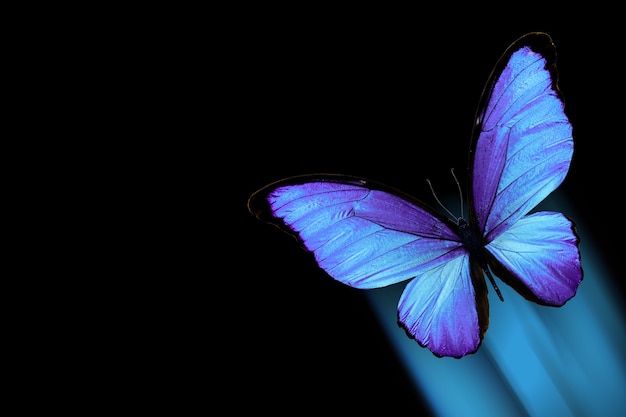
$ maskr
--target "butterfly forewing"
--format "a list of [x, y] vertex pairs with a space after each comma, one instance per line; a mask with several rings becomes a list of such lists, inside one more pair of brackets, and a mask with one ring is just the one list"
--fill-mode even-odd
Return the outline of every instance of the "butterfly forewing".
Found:
[[415, 277], [420, 271], [459, 255], [454, 252], [461, 248], [461, 243], [454, 229], [456, 225], [434, 213], [430, 208], [405, 196], [396, 195], [392, 190], [381, 190], [384, 186], [351, 177], [334, 175], [316, 175], [291, 178], [271, 185], [259, 191], [250, 199], [249, 206], [261, 218], [269, 217], [284, 230], [296, 236], [305, 248], [313, 253], [318, 264], [332, 277], [348, 285], [360, 288], [374, 288], [386, 286]]
[[488, 83], [487, 100], [475, 132], [478, 136], [472, 151], [473, 160], [471, 168], [471, 194], [474, 226], [488, 243], [538, 204], [563, 181], [569, 168], [573, 150], [572, 128], [564, 112], [564, 106], [556, 85], [555, 50], [550, 38], [544, 34], [531, 34], [520, 39], [508, 49], [493, 74], [494, 79]]

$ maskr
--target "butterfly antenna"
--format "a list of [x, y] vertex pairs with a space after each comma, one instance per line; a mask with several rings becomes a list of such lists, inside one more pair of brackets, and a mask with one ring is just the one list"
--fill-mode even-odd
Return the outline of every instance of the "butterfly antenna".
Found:
[[454, 219], [456, 218], [453, 213], [448, 210], [440, 201], [436, 195], [430, 180], [428, 179], [426, 179], [427, 182], [435, 199], [442, 208]]
[[451, 172], [454, 179], [457, 185], [457, 187], [459, 191], [460, 201], [461, 215], [462, 217], [464, 212], [463, 209], [463, 197], [461, 188], [460, 183], [457, 178], [454, 172], [454, 168], [451, 168]]

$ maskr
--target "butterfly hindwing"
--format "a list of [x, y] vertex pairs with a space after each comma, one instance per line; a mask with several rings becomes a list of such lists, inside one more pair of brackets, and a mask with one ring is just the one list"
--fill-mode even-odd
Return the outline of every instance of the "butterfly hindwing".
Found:
[[545, 305], [560, 306], [574, 296], [582, 277], [579, 248], [579, 239], [574, 230], [572, 222], [561, 213], [545, 212], [538, 212], [524, 217], [489, 244], [487, 248], [493, 257], [494, 272], [504, 281], [529, 300]]
[[461, 357], [474, 352], [479, 348], [488, 325], [488, 303], [486, 287], [482, 269], [474, 265], [474, 270], [470, 269], [469, 255], [465, 254], [422, 273], [418, 279], [411, 280], [407, 285], [400, 299], [398, 310], [400, 322], [410, 336], [414, 337], [421, 345], [426, 347], [438, 356]]

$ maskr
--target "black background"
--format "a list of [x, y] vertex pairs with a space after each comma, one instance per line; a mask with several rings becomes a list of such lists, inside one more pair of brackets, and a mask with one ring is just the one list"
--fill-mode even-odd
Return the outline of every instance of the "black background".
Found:
[[[575, 150], [570, 172], [559, 191], [567, 195], [613, 277], [623, 276], [620, 259], [623, 243], [623, 27], [611, 21], [622, 13], [603, 9], [597, 20], [588, 6], [580, 19], [565, 9], [556, 14], [515, 3], [511, 12], [486, 16], [476, 9], [461, 11], [446, 2], [443, 11], [356, 7], [236, 5], [208, 10], [167, 4], [70, 13], [34, 34], [43, 45], [41, 51], [23, 47], [33, 84], [22, 99], [37, 106], [53, 103], [43, 119], [11, 103], [16, 110], [33, 120], [20, 128], [41, 127], [43, 142], [25, 142], [52, 164], [34, 172], [47, 191], [24, 187], [24, 195], [34, 196], [21, 239], [47, 250], [33, 253], [12, 241], [12, 248], [24, 254], [16, 282], [26, 288], [22, 295], [7, 291], [15, 306], [6, 322], [20, 330], [6, 339], [26, 355], [11, 363], [20, 370], [9, 377], [15, 389], [38, 399], [23, 406], [155, 410], [175, 415], [203, 412], [237, 414], [370, 413], [432, 415], [413, 386], [361, 292], [334, 281], [287, 235], [255, 218], [246, 207], [250, 194], [269, 183], [289, 176], [322, 172], [355, 175], [385, 183], [432, 203], [426, 179], [430, 177], [440, 195], [457, 192], [449, 171], [466, 167], [471, 128], [480, 94], [494, 64], [510, 43], [529, 31], [546, 31], [557, 45], [560, 84], [574, 129]], [[19, 163], [19, 173], [30, 173], [31, 165]], [[43, 270], [29, 275], [31, 265]]]
[[252, 407], [257, 411], [366, 412], [409, 412], [414, 416], [428, 416], [431, 412], [413, 388], [361, 292], [339, 284], [318, 269], [312, 257], [297, 246], [293, 239], [252, 216], [245, 207], [249, 196], [264, 185], [289, 176], [323, 172], [356, 175], [385, 183], [433, 203], [425, 178], [430, 178], [442, 193], [457, 192], [449, 172], [453, 166], [460, 173], [466, 165], [472, 123], [483, 86], [494, 64], [510, 43], [529, 31], [549, 32], [557, 48], [560, 85], [574, 130], [575, 150], [570, 173], [560, 188], [584, 219], [585, 234], [592, 237], [613, 276], [617, 277], [623, 218], [620, 194], [624, 190], [621, 155], [622, 123], [622, 71], [618, 65], [621, 48], [616, 26], [606, 22], [592, 29], [557, 16], [495, 24], [489, 19], [461, 26], [445, 19], [432, 20], [425, 14], [418, 17], [353, 13], [335, 14], [301, 10], [288, 15], [267, 9], [239, 14], [220, 37], [219, 76], [211, 79], [222, 92], [211, 116], [222, 121], [209, 127], [212, 147], [207, 185], [203, 190], [211, 201], [208, 229], [226, 233], [217, 256], [209, 256], [212, 301], [216, 303], [209, 330], [215, 343], [224, 349], [228, 366], [221, 387], [238, 395], [234, 407]]

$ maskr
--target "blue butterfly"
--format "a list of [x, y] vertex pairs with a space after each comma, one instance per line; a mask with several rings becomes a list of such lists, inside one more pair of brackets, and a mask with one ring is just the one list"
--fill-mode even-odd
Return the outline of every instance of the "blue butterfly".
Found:
[[270, 184], [254, 193], [248, 201], [248, 209], [261, 220], [274, 224], [297, 238], [304, 248], [313, 253], [318, 264], [328, 275], [345, 284], [361, 289], [377, 288], [409, 280], [398, 303], [398, 322], [408, 335], [437, 356], [459, 358], [477, 351], [488, 327], [489, 317], [486, 276], [501, 299], [493, 274], [529, 300], [546, 306], [561, 306], [574, 296], [583, 278], [578, 236], [573, 221], [558, 212], [529, 212], [562, 183], [568, 171], [573, 153], [572, 127], [564, 111], [564, 103], [557, 84], [556, 49], [548, 34], [536, 32], [523, 35], [507, 49], [496, 65], [482, 94], [472, 134], [469, 162], [469, 222], [462, 218], [453, 221], [419, 200], [380, 183], [350, 176], [324, 174], [292, 177]]

